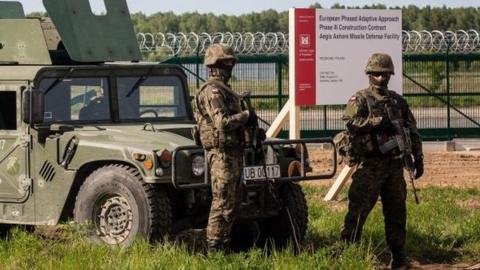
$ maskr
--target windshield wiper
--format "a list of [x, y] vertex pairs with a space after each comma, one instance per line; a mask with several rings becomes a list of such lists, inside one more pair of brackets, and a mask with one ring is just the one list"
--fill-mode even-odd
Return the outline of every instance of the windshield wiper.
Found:
[[51, 83], [45, 91], [44, 94], [45, 95], [49, 94], [47, 93], [49, 92], [61, 82], [69, 76], [75, 70], [72, 68], [70, 68], [67, 74], [66, 74], [60, 78], [61, 77], [56, 78], [52, 83], [52, 85]]
[[153, 67], [151, 67], [148, 71], [146, 75], [143, 75], [138, 79], [130, 90], [125, 97], [130, 97], [139, 87], [144, 81], [150, 77], [153, 71]]

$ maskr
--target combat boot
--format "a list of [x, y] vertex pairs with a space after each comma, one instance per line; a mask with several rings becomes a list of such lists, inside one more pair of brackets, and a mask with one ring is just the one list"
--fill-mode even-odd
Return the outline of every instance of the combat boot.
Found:
[[207, 249], [208, 255], [220, 252], [225, 254], [225, 255], [230, 253], [229, 245], [229, 241], [222, 241], [224, 242], [208, 243]]
[[392, 256], [391, 269], [394, 270], [408, 269], [410, 264], [406, 254], [406, 252], [404, 248], [400, 248], [396, 249], [392, 249], [391, 254], [392, 252]]
[[360, 242], [361, 236], [361, 232], [356, 230], [352, 230], [354, 231], [344, 228], [343, 228], [340, 236], [341, 240], [348, 244], [357, 244]]
[[219, 244], [215, 243], [216, 244], [211, 244], [209, 243], [207, 247], [207, 251], [208, 255], [211, 255], [216, 253], [221, 252], [223, 251], [223, 247]]

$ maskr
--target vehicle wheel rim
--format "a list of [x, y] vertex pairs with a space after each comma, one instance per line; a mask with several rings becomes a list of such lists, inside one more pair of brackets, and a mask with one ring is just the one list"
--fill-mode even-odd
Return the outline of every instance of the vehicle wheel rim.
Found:
[[120, 244], [128, 238], [132, 231], [133, 218], [132, 209], [128, 202], [124, 197], [117, 195], [107, 195], [98, 202], [95, 208], [95, 224], [97, 235], [105, 242], [109, 244]]

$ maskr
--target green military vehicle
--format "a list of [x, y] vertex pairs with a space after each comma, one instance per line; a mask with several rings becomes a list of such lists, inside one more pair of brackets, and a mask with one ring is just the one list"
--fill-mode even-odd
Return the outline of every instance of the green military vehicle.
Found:
[[[144, 237], [152, 241], [186, 229], [205, 227], [209, 211], [210, 195], [208, 168], [203, 149], [195, 145], [190, 131], [195, 125], [185, 73], [181, 66], [143, 62], [125, 1], [105, 1], [107, 14], [98, 16], [91, 12], [88, 0], [43, 0], [50, 18], [26, 18], [21, 3], [0, 1], [0, 224], [54, 225], [71, 220], [90, 224], [92, 239], [112, 245], [128, 245], [137, 237]], [[307, 225], [307, 205], [302, 190], [294, 181], [332, 177], [336, 170], [334, 150], [332, 169], [325, 175], [306, 175], [309, 167], [306, 143], [332, 143], [329, 139], [289, 141], [267, 140], [260, 147], [247, 149], [246, 168], [242, 183], [237, 226], [244, 236], [246, 231], [253, 232], [258, 245], [271, 238], [280, 244], [292, 239], [303, 240]]]

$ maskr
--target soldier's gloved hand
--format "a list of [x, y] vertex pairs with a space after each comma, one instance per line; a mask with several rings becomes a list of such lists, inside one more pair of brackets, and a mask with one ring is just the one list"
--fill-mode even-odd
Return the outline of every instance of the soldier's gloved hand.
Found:
[[382, 125], [383, 117], [374, 117], [372, 118], [371, 118], [370, 122], [372, 127], [380, 127], [381, 123]]
[[386, 125], [386, 121], [384, 117], [380, 116], [375, 116], [377, 117], [372, 117], [370, 121], [371, 125], [374, 127], [381, 127], [385, 125]]
[[266, 140], [267, 136], [266, 138], [266, 132], [263, 128], [259, 128], [258, 131], [258, 132], [257, 136], [258, 140], [262, 142]]
[[417, 179], [421, 177], [423, 175], [424, 171], [424, 166], [423, 157], [420, 156], [420, 157], [415, 158], [415, 179]]
[[395, 129], [391, 121], [388, 117], [382, 117], [382, 127], [385, 131], [390, 132], [394, 132], [395, 130]]
[[247, 119], [246, 126], [255, 126], [257, 124], [258, 118], [256, 114], [253, 110], [248, 110], [249, 114], [248, 121]]
[[377, 127], [384, 131], [389, 132], [394, 132], [394, 127], [388, 117], [377, 116], [379, 117], [375, 117], [372, 119], [374, 128], [375, 127]]

